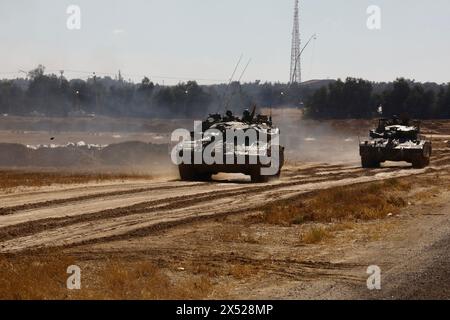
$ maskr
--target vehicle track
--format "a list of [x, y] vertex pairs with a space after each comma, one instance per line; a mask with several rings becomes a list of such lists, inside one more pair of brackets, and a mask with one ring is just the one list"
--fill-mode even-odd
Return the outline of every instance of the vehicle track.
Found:
[[[47, 207], [34, 210], [16, 211], [12, 214], [0, 217], [0, 252], [18, 251], [53, 246], [68, 246], [113, 241], [145, 236], [153, 232], [188, 223], [240, 213], [283, 198], [287, 198], [326, 188], [373, 181], [425, 173], [427, 169], [422, 170], [402, 169], [397, 167], [366, 170], [356, 168], [330, 166], [326, 175], [323, 170], [306, 169], [305, 173], [312, 175], [306, 178], [290, 177], [267, 185], [226, 183], [199, 183], [176, 188], [169, 188], [164, 190], [155, 198], [158, 186], [150, 187], [150, 191], [144, 191], [137, 195], [133, 195], [134, 190], [124, 193], [129, 196], [130, 205], [126, 205], [123, 196], [110, 196], [123, 205], [115, 206], [111, 199], [94, 197], [87, 200], [65, 199], [70, 204], [62, 207], [57, 203], [47, 203]], [[106, 209], [90, 211], [90, 204], [99, 202], [101, 198]], [[70, 205], [74, 207], [70, 213], [65, 211]], [[148, 196], [151, 201], [140, 201]]]
[[[274, 191], [280, 187], [291, 186], [335, 180], [339, 179], [341, 175], [337, 174], [332, 179], [323, 177], [304, 179], [289, 183], [285, 183], [261, 186], [257, 185], [246, 187], [238, 187], [230, 188], [229, 191], [223, 191], [223, 186], [218, 184], [219, 192], [213, 188], [206, 192], [189, 194], [182, 196], [165, 198], [160, 196], [158, 200], [140, 202], [129, 206], [103, 210], [91, 213], [75, 214], [70, 217], [67, 213], [62, 217], [52, 208], [45, 210], [36, 210], [1, 218], [0, 219], [2, 227], [0, 230], [0, 240], [8, 240], [21, 235], [35, 233], [39, 231], [65, 226], [76, 223], [115, 218], [121, 217], [134, 214], [144, 213], [157, 209], [163, 211], [167, 211], [209, 201], [220, 198], [261, 192], [270, 190]], [[45, 216], [43, 213], [49, 213]]]
[[[145, 193], [158, 190], [168, 190], [177, 188], [181, 188], [184, 186], [182, 185], [177, 186], [171, 185], [166, 186], [160, 185], [155, 187], [141, 188], [116, 191], [112, 192], [98, 193], [75, 197], [50, 200], [46, 201], [32, 203], [28, 203], [9, 207], [4, 207], [0, 208], [0, 215], [10, 215], [18, 212], [32, 209], [36, 209], [48, 207], [57, 205], [66, 204], [72, 204], [89, 200], [100, 199], [110, 197], [126, 196], [131, 194], [135, 195], [141, 193]], [[188, 187], [194, 187], [202, 184], [192, 184]]]
[[[157, 190], [167, 190], [185, 187], [195, 187], [207, 184], [205, 183], [192, 183], [176, 181], [165, 181], [163, 182], [150, 182], [135, 184], [137, 183], [120, 183], [103, 185], [78, 187], [62, 187], [57, 190], [53, 188], [42, 188], [44, 191], [35, 191], [21, 192], [20, 195], [12, 194], [0, 195], [0, 202], [2, 205], [0, 208], [0, 215], [9, 215], [21, 211], [48, 207], [56, 205], [74, 203], [94, 199], [99, 199], [107, 197], [114, 197], [140, 193]], [[315, 167], [309, 166], [295, 170], [301, 174], [300, 177], [310, 176], [331, 168], [338, 168], [343, 166], [329, 165], [319, 165]], [[358, 170], [356, 167], [349, 170]], [[151, 183], [152, 187], [146, 187]]]
[[271, 274], [297, 281], [314, 279], [319, 278], [331, 278], [335, 280], [342, 280], [347, 282], [360, 283], [362, 277], [355, 276], [354, 269], [365, 269], [365, 265], [354, 263], [334, 263], [323, 261], [316, 261], [300, 260], [293, 258], [267, 258], [254, 256], [238, 255], [234, 253], [217, 252], [206, 250], [186, 250], [186, 248], [152, 248], [144, 250], [122, 251], [83, 252], [82, 259], [97, 259], [101, 256], [109, 256], [113, 255], [129, 261], [135, 259], [140, 262], [143, 256], [148, 261], [159, 267], [173, 269], [175, 260], [178, 265], [189, 266], [202, 266], [203, 269], [211, 268], [213, 270], [223, 270], [225, 265], [242, 265], [251, 266], [254, 272], [264, 271], [265, 275]]

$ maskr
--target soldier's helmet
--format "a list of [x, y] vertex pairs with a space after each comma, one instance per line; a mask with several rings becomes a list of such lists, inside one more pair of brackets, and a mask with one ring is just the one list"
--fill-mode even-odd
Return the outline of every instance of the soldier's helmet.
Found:
[[393, 123], [394, 125], [398, 125], [400, 123], [399, 118], [397, 115], [395, 115], [392, 117]]

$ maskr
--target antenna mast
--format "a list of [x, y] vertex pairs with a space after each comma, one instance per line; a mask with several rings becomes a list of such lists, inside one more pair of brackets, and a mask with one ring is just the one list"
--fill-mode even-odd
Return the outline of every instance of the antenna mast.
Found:
[[299, 0], [295, 0], [294, 16], [294, 20], [292, 36], [291, 62], [290, 75], [290, 83], [301, 83], [301, 61], [300, 57], [301, 53], [301, 43], [299, 27]]
[[[230, 88], [230, 86], [233, 81], [233, 79], [241, 62], [243, 58], [243, 54], [242, 53], [237, 63], [231, 76], [229, 80], [229, 82], [226, 89], [225, 95], [224, 99], [227, 96]], [[231, 97], [228, 97], [223, 107], [225, 110], [226, 111], [228, 107], [229, 103], [231, 99]]]

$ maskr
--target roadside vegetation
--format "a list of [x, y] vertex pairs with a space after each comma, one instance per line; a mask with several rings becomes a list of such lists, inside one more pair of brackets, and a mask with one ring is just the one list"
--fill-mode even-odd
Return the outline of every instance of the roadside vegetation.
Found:
[[263, 222], [270, 224], [283, 225], [287, 225], [300, 224], [310, 222], [321, 222], [325, 223], [364, 220], [370, 220], [383, 218], [390, 214], [394, 214], [407, 205], [405, 198], [406, 194], [410, 189], [411, 185], [398, 179], [393, 179], [380, 182], [332, 188], [315, 192], [306, 197], [294, 199], [283, 200], [270, 205], [264, 209]]
[[[87, 299], [115, 300], [138, 299], [204, 299], [211, 293], [212, 285], [205, 276], [172, 277], [168, 272], [149, 262], [136, 261], [125, 262], [113, 258], [104, 260], [99, 263], [80, 263], [73, 257], [53, 252], [49, 253], [32, 254], [13, 256], [0, 256], [0, 300], [18, 300]], [[68, 275], [67, 268], [72, 265], [79, 265], [81, 269], [81, 290], [67, 290], [67, 284]]]
[[418, 202], [427, 203], [439, 194], [448, 190], [448, 180], [449, 176], [435, 173], [419, 179], [415, 177], [397, 178], [381, 181], [333, 188], [314, 192], [298, 198], [282, 200], [262, 208], [262, 214], [256, 218], [257, 222], [269, 225], [288, 227], [298, 227], [300, 244], [316, 244], [334, 238], [337, 233], [347, 230], [354, 229], [361, 223], [384, 219], [388, 217], [394, 217], [408, 206]]

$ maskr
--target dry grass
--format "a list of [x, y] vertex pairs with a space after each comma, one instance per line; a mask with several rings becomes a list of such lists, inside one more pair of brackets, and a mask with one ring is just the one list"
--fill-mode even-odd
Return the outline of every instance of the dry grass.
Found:
[[143, 262], [128, 263], [124, 262], [110, 261], [101, 271], [94, 280], [96, 284], [83, 292], [80, 292], [84, 298], [95, 299], [112, 299], [116, 300], [137, 299], [149, 299], [153, 300], [168, 299], [172, 300], [185, 299], [201, 299], [207, 297], [210, 293], [212, 289], [212, 285], [206, 277], [202, 276], [190, 276], [186, 278], [179, 278], [175, 280], [166, 272], [151, 263]]
[[68, 173], [46, 172], [35, 172], [17, 171], [14, 170], [10, 171], [0, 171], [0, 189], [2, 191], [19, 187], [37, 187], [48, 186], [58, 184], [79, 184], [91, 182], [98, 182], [112, 180], [139, 179], [149, 179], [152, 177], [145, 175], [135, 175], [108, 173], [101, 174], [89, 173]]
[[301, 224], [305, 222], [336, 222], [358, 220], [372, 220], [386, 217], [390, 213], [394, 214], [407, 205], [405, 198], [407, 193], [411, 188], [410, 184], [397, 179], [387, 180], [387, 181], [358, 185], [333, 188], [316, 192], [308, 196], [300, 199], [293, 199], [285, 200], [272, 204], [265, 208], [262, 218], [264, 223], [279, 225], [286, 225]]
[[427, 203], [438, 195], [442, 192], [441, 188], [437, 187], [434, 187], [434, 188], [423, 190], [416, 193], [415, 192], [415, 197], [422, 203]]
[[345, 221], [343, 222], [335, 223], [324, 226], [320, 226], [314, 225], [307, 227], [305, 231], [302, 232], [300, 238], [302, 244], [316, 244], [326, 240], [335, 238], [336, 233], [354, 229], [357, 227], [357, 223], [349, 221]]
[[66, 273], [67, 267], [74, 264], [74, 260], [65, 256], [54, 256], [40, 257], [25, 256], [10, 258], [0, 258], [0, 299], [5, 300], [28, 300], [35, 299], [39, 300], [58, 299], [67, 299], [70, 292], [66, 289], [66, 281], [68, 276]]
[[324, 227], [316, 226], [314, 226], [310, 228], [301, 236], [301, 242], [305, 244], [315, 244], [320, 242], [332, 236], [329, 230]]
[[255, 244], [260, 243], [256, 237], [249, 228], [244, 225], [234, 224], [227, 224], [220, 227], [221, 228], [214, 233], [214, 239], [223, 242], [228, 242], [233, 243], [237, 242], [244, 243]]
[[350, 229], [354, 229], [357, 225], [355, 222], [349, 221], [343, 221], [345, 222], [335, 223], [328, 227], [328, 231], [331, 232], [338, 232], [345, 231]]
[[[396, 229], [397, 231], [400, 226], [398, 221], [390, 220], [384, 220], [383, 222], [376, 225], [366, 225], [360, 232], [364, 235], [360, 238], [366, 241], [381, 241], [385, 239], [387, 235], [397, 235]], [[401, 240], [401, 234], [399, 238]]]
[[66, 273], [67, 267], [76, 263], [75, 259], [62, 255], [47, 254], [49, 255], [10, 257], [0, 257], [0, 300], [25, 300], [36, 299], [40, 300], [81, 299], [168, 299], [172, 300], [185, 299], [204, 299], [212, 292], [212, 285], [207, 277], [188, 275], [184, 278], [179, 276], [173, 277], [166, 271], [159, 268], [151, 263], [143, 262], [120, 262], [114, 259], [102, 262], [78, 264], [81, 268], [81, 290], [68, 290], [66, 286], [67, 279], [70, 275]]
[[243, 280], [254, 277], [258, 272], [258, 270], [255, 266], [251, 265], [243, 264], [238, 264], [230, 266], [229, 273], [232, 277], [238, 280]]

